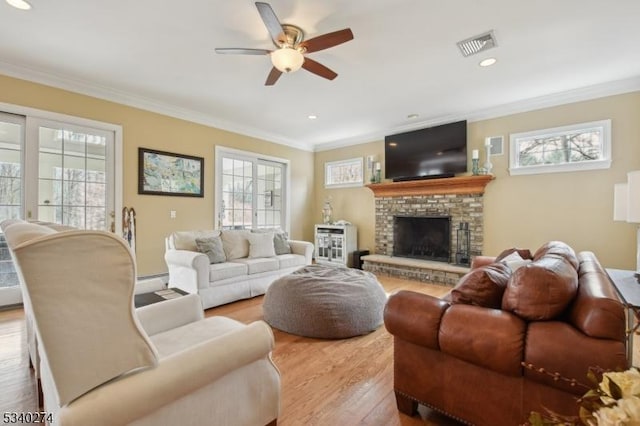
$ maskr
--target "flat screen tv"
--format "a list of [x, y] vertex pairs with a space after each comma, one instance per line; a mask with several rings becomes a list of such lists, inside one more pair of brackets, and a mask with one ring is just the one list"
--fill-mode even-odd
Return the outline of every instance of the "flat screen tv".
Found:
[[393, 135], [385, 136], [385, 177], [394, 181], [425, 179], [429, 178], [450, 177], [467, 171], [467, 122], [466, 120]]

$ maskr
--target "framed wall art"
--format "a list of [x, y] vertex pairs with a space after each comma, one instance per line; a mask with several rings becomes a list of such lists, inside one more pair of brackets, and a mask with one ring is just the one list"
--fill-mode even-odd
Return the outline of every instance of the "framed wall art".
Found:
[[353, 158], [353, 159], [334, 161], [325, 163], [325, 188], [337, 188], [362, 186], [364, 181], [363, 157]]
[[204, 197], [204, 158], [154, 150], [139, 147], [138, 170], [139, 179], [138, 186], [138, 194], [176, 196]]

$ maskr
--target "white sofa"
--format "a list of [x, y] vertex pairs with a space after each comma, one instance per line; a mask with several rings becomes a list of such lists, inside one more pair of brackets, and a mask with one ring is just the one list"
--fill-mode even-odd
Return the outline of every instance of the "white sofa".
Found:
[[15, 257], [16, 267], [30, 300], [41, 360], [42, 387], [46, 420], [51, 426], [102, 425], [182, 425], [223, 424], [248, 426], [275, 425], [279, 414], [280, 394], [280, 376], [270, 357], [274, 342], [270, 327], [261, 321], [246, 325], [224, 317], [204, 317], [199, 295], [190, 295], [133, 310], [133, 293], [136, 268], [130, 249], [121, 238], [107, 232], [76, 230], [57, 232], [44, 226], [25, 223], [7, 227], [5, 235]]
[[[311, 264], [314, 248], [312, 243], [298, 240], [286, 240], [290, 249], [290, 253], [282, 254], [282, 250], [265, 251], [262, 246], [268, 234], [273, 239], [278, 232], [263, 230], [256, 231], [242, 230], [209, 230], [207, 231], [187, 231], [175, 232], [166, 238], [165, 260], [169, 270], [169, 286], [179, 288], [187, 292], [200, 295], [205, 309], [239, 300], [253, 297], [264, 294], [269, 286], [275, 279], [288, 274], [303, 266]], [[198, 250], [196, 239], [220, 238], [224, 252], [225, 262], [213, 263], [208, 255]]]

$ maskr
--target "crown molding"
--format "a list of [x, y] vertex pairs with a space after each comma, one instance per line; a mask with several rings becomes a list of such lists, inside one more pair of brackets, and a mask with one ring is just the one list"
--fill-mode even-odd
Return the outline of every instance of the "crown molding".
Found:
[[218, 119], [197, 111], [171, 105], [149, 98], [129, 94], [106, 86], [52, 74], [0, 61], [0, 73], [12, 77], [46, 85], [156, 113], [255, 138], [309, 152], [319, 152], [382, 140], [386, 135], [409, 131], [449, 122], [464, 120], [474, 122], [566, 104], [636, 91], [640, 90], [640, 76], [564, 91], [474, 111], [467, 111], [417, 122], [384, 131], [378, 131], [316, 144], [310, 144], [285, 138], [278, 134], [269, 133], [250, 126], [245, 126]]
[[502, 117], [514, 114], [528, 112], [540, 109], [584, 101], [636, 91], [640, 91], [640, 75], [629, 78], [570, 90], [532, 98], [475, 111], [469, 111], [453, 115], [444, 116], [419, 122], [413, 122], [409, 125], [400, 126], [386, 132], [377, 132], [314, 145], [314, 152], [320, 152], [384, 139], [386, 135], [410, 131], [445, 123], [463, 120], [473, 122]]
[[76, 93], [101, 99], [152, 112], [243, 135], [294, 148], [305, 151], [314, 151], [311, 145], [287, 139], [279, 135], [273, 134], [248, 126], [244, 126], [215, 118], [197, 111], [171, 105], [149, 98], [133, 95], [105, 86], [77, 79], [74, 79], [0, 61], [0, 74], [69, 91]]

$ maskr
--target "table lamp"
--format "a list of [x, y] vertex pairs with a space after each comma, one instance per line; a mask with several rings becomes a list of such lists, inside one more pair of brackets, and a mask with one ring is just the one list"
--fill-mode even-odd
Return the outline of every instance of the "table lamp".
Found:
[[[634, 171], [627, 174], [628, 179], [626, 183], [614, 184], [614, 221], [625, 221], [629, 223], [633, 223], [640, 224], [640, 171]], [[636, 271], [635, 275], [640, 283], [640, 225], [637, 231]]]

